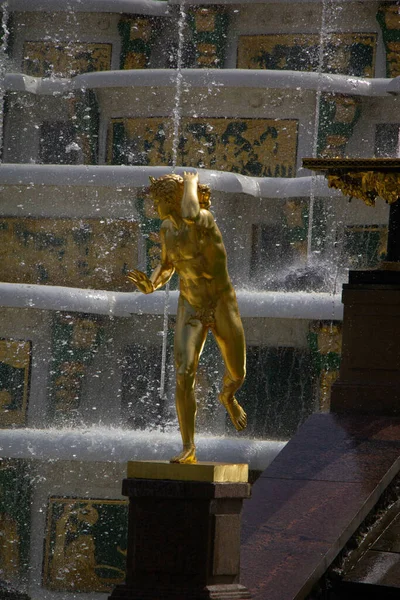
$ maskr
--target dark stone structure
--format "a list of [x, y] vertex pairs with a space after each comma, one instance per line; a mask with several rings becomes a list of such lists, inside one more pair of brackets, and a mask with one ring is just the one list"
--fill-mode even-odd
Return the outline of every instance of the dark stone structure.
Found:
[[382, 270], [373, 271], [355, 271], [349, 273], [349, 283], [343, 286], [343, 296], [344, 310], [342, 359], [339, 378], [332, 387], [331, 402], [331, 411], [337, 413], [399, 415], [400, 408], [400, 271]]
[[10, 587], [7, 583], [0, 580], [0, 600], [30, 600], [30, 597], [26, 594], [22, 592], [16, 590]]
[[129, 513], [127, 570], [126, 583], [116, 587], [108, 600], [242, 600], [252, 598], [246, 588], [239, 583], [240, 560], [240, 520], [243, 499], [250, 497], [250, 485], [246, 483], [220, 483], [129, 478], [123, 481], [123, 494], [129, 497]]

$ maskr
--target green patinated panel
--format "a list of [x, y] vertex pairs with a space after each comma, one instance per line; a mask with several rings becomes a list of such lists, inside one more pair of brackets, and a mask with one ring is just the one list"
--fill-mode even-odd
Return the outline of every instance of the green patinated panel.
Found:
[[[244, 35], [239, 37], [237, 64], [237, 68], [309, 71], [317, 71], [320, 66], [320, 36], [315, 34], [273, 34], [269, 35]], [[327, 72], [369, 77], [374, 76], [377, 35], [373, 33], [333, 33], [325, 36], [324, 41], [322, 71]]]
[[124, 14], [121, 18], [118, 25], [118, 29], [121, 37], [120, 69], [142, 69], [148, 67], [153, 44], [154, 40], [160, 32], [160, 20], [154, 17], [138, 15], [128, 15]]
[[338, 379], [342, 349], [342, 324], [337, 322], [321, 321], [310, 323], [310, 328], [308, 336], [309, 347], [311, 351], [313, 368], [319, 383], [318, 396], [319, 409], [323, 411], [328, 411], [330, 406], [331, 386]]
[[345, 263], [343, 266], [353, 269], [376, 268], [385, 257], [386, 253], [388, 232], [387, 226], [377, 225], [354, 225], [345, 227], [344, 238], [344, 257]]
[[55, 313], [53, 320], [52, 366], [51, 370], [52, 374], [50, 395], [49, 420], [58, 423], [66, 422], [70, 424], [73, 422], [81, 403], [83, 382], [89, 366], [98, 350], [104, 336], [104, 317], [96, 315], [87, 315], [76, 313]]
[[264, 439], [287, 439], [295, 433], [298, 427], [314, 410], [313, 375], [310, 352], [305, 348], [282, 347], [251, 346], [247, 348], [247, 374], [243, 385], [237, 394], [247, 412], [248, 422], [247, 435]]
[[192, 28], [196, 59], [196, 66], [200, 68], [222, 68], [225, 56], [225, 49], [228, 37], [227, 35], [229, 20], [229, 14], [223, 6], [198, 6], [191, 9], [189, 16], [189, 22]]
[[317, 154], [323, 157], [333, 157], [344, 156], [346, 145], [353, 132], [356, 125], [361, 115], [361, 102], [360, 98], [353, 97], [336, 94], [325, 93], [321, 95], [320, 104], [320, 112]]
[[98, 153], [99, 123], [100, 115], [98, 103], [94, 90], [86, 90], [75, 94], [74, 98], [70, 100], [70, 105], [71, 119], [74, 125], [76, 133], [76, 140], [82, 151], [84, 164], [97, 164], [98, 160]]
[[[296, 165], [298, 130], [298, 120], [292, 119], [195, 118], [184, 117], [181, 122], [181, 126], [178, 147], [178, 165], [223, 170], [254, 176], [283, 177], [294, 177], [296, 172]], [[109, 132], [108, 164], [157, 165], [172, 165], [173, 121], [162, 117], [150, 117], [148, 118], [123, 118], [111, 120]]]
[[324, 370], [338, 370], [340, 365], [341, 348], [342, 344], [341, 335], [341, 324], [332, 322], [319, 321], [311, 324], [309, 336], [309, 342], [310, 348], [313, 354], [313, 359], [314, 365], [318, 373]]
[[20, 583], [27, 573], [29, 556], [31, 487], [28, 471], [28, 465], [25, 461], [0, 458], [0, 581], [15, 585]]
[[0, 218], [0, 245], [1, 279], [6, 282], [68, 286], [74, 287], [128, 291], [132, 287], [127, 283], [125, 275], [128, 269], [135, 264], [137, 253], [137, 222], [115, 219], [64, 219], [8, 218]]
[[53, 75], [68, 77], [72, 77], [79, 74], [89, 72], [111, 70], [112, 45], [104, 43], [87, 43], [65, 42], [61, 43], [37, 41], [27, 41], [24, 45], [24, 51], [23, 72], [30, 75], [38, 77], [49, 77]]
[[26, 425], [29, 394], [30, 375], [31, 365], [31, 342], [24, 340], [0, 339], [0, 428], [7, 428], [13, 426], [22, 426]]
[[383, 39], [386, 52], [386, 65], [387, 77], [393, 78], [400, 75], [400, 16], [398, 3], [384, 2], [380, 6], [377, 15], [377, 19], [382, 29]]
[[43, 584], [46, 588], [57, 591], [80, 592], [110, 592], [114, 585], [124, 582], [127, 545], [127, 525], [128, 505], [127, 501], [77, 498], [62, 498], [50, 497], [48, 506], [43, 568]]

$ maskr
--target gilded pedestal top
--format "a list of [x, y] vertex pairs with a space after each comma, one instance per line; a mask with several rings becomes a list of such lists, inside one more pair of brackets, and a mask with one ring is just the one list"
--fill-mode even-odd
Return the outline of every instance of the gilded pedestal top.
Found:
[[242, 483], [248, 481], [248, 464], [238, 464], [211, 462], [198, 462], [194, 464], [187, 464], [171, 463], [167, 461], [128, 461], [127, 466], [127, 478], [152, 479], [177, 480], [186, 481], [197, 481], [219, 483]]

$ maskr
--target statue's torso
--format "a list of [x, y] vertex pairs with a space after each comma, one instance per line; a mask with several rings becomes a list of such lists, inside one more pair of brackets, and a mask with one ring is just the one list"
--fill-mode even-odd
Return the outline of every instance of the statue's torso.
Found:
[[227, 262], [226, 253], [221, 234], [216, 224], [211, 227], [206, 227], [196, 224], [190, 225], [183, 223], [180, 228], [175, 228], [171, 222], [164, 222], [164, 242], [168, 262], [173, 265], [180, 278], [180, 291], [192, 306], [203, 307], [215, 304], [220, 294], [227, 290], [232, 288], [227, 268]]

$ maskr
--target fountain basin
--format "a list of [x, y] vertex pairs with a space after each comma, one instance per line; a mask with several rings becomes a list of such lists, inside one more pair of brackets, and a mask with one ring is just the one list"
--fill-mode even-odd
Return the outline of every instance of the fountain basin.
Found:
[[[181, 441], [178, 433], [165, 433], [154, 431], [138, 431], [104, 427], [93, 427], [91, 428], [57, 429], [26, 429], [0, 430], [0, 455], [10, 458], [31, 459], [42, 461], [78, 461], [123, 463], [129, 460], [167, 460], [180, 449]], [[232, 437], [197, 436], [198, 456], [200, 460], [226, 462], [248, 463], [251, 469], [263, 470], [269, 465], [286, 443], [282, 441], [270, 441]]]

